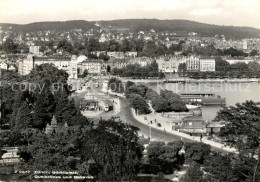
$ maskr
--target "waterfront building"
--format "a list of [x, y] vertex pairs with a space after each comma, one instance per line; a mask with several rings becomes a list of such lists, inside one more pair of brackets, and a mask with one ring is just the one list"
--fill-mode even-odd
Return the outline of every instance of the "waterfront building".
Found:
[[179, 128], [178, 130], [182, 132], [187, 133], [194, 135], [197, 135], [206, 134], [207, 130], [206, 129], [206, 120], [205, 120], [200, 116], [187, 116], [183, 118], [179, 124]]
[[186, 63], [187, 71], [193, 72], [198, 71], [199, 71], [200, 67], [200, 58], [195, 56], [191, 56], [186, 58]]
[[215, 59], [213, 58], [209, 58], [211, 57], [207, 58], [206, 57], [204, 58], [200, 58], [200, 63], [199, 61], [200, 67], [200, 71], [203, 72], [214, 72], [215, 70]]
[[147, 57], [139, 57], [129, 60], [129, 64], [138, 64], [143, 67], [144, 67], [150, 64], [154, 61], [154, 59]]
[[107, 63], [108, 71], [109, 73], [112, 69], [117, 68], [121, 69], [122, 68], [126, 67], [126, 65], [128, 65], [130, 61], [130, 59], [128, 58], [124, 58], [126, 59], [110, 59]]
[[240, 63], [244, 63], [248, 64], [249, 62], [254, 61], [251, 57], [225, 57], [224, 60], [225, 60], [230, 64]]
[[158, 65], [159, 72], [160, 71], [164, 73], [173, 73], [178, 72], [178, 70], [179, 64], [184, 63], [186, 62], [186, 58], [185, 57], [177, 56], [162, 56], [164, 57], [160, 57], [156, 59], [156, 62]]
[[87, 59], [82, 62], [78, 64], [78, 72], [79, 74], [83, 74], [86, 70], [88, 74], [105, 74], [107, 71], [107, 65], [103, 60]]

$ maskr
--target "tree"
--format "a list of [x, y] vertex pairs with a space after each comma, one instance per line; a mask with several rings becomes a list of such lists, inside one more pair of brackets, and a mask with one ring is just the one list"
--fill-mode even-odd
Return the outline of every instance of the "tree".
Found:
[[108, 61], [110, 59], [109, 56], [103, 53], [100, 53], [98, 58], [104, 60], [104, 61]]
[[258, 51], [254, 49], [255, 50], [253, 50], [250, 52], [250, 56], [256, 56], [258, 53]]
[[196, 162], [192, 162], [189, 167], [185, 175], [182, 180], [185, 182], [202, 182], [203, 180], [203, 173], [200, 168], [200, 164], [199, 164]]
[[216, 60], [216, 66], [215, 64], [216, 71], [224, 71], [228, 70], [228, 69], [230, 65], [227, 61], [223, 60], [221, 57], [217, 57]]
[[151, 142], [147, 148], [147, 153], [150, 158], [155, 157], [159, 157], [163, 152], [162, 147], [166, 146], [165, 145], [165, 143], [163, 142]]
[[206, 160], [204, 170], [209, 174], [207, 175], [209, 180], [229, 181], [231, 181], [234, 179], [233, 168], [231, 161], [231, 156], [218, 154], [219, 153], [216, 153], [212, 155]]
[[58, 44], [57, 49], [62, 49], [69, 53], [73, 52], [72, 51], [72, 47], [71, 43], [70, 43], [66, 40], [65, 39], [61, 40]]
[[7, 53], [17, 53], [18, 51], [18, 44], [15, 44], [12, 39], [6, 39], [6, 40], [2, 45], [3, 52], [4, 51]]
[[192, 143], [186, 143], [184, 144], [185, 152], [185, 159], [187, 162], [191, 162], [193, 161], [199, 163], [199, 164], [203, 164], [206, 158], [209, 156], [211, 149], [210, 145], [202, 143], [198, 143], [194, 142]]
[[248, 63], [248, 67], [249, 71], [255, 73], [259, 73], [260, 71], [260, 65], [257, 61], [253, 61]]
[[221, 121], [219, 120], [226, 121], [226, 125], [221, 129], [220, 135], [226, 139], [227, 144], [234, 146], [240, 151], [240, 161], [247, 161], [245, 160], [252, 161], [250, 165], [248, 164], [244, 169], [251, 171], [250, 173], [243, 175], [245, 173], [241, 173], [245, 179], [250, 180], [255, 182], [255, 181], [259, 180], [259, 160], [260, 156], [259, 152], [260, 144], [260, 109], [256, 102], [251, 101], [247, 101], [241, 104], [237, 103], [236, 106], [232, 106], [226, 107], [218, 112], [217, 116], [214, 120]]
[[122, 81], [119, 79], [113, 77], [111, 78], [110, 79], [108, 83], [109, 89], [110, 89], [114, 92], [116, 92], [120, 93], [124, 92], [124, 87]]
[[138, 142], [137, 128], [130, 125], [126, 125], [121, 122], [116, 122], [113, 120], [108, 120], [106, 121], [101, 121], [96, 129], [92, 131], [88, 137], [83, 140], [85, 145], [88, 150], [84, 150], [81, 152], [91, 151], [91, 155], [96, 163], [96, 165], [100, 166], [101, 171], [95, 175], [98, 181], [132, 181], [133, 177], [137, 175], [140, 162], [142, 155], [143, 147]]
[[181, 75], [184, 76], [187, 70], [186, 63], [180, 63], [178, 66], [178, 73], [179, 73], [183, 74]]
[[132, 93], [138, 94], [142, 96], [144, 98], [148, 89], [148, 87], [145, 87], [147, 86], [141, 84], [141, 85], [136, 86], [136, 85], [131, 86], [127, 88], [126, 93], [125, 91], [127, 98], [129, 94], [134, 94]]
[[147, 103], [147, 102], [141, 95], [133, 93], [132, 93], [127, 96], [129, 97], [127, 97], [130, 104], [135, 110], [136, 113], [139, 114], [149, 114], [151, 112], [148, 104]]
[[183, 146], [183, 142], [179, 141], [175, 141], [177, 142], [171, 142], [167, 144], [168, 145], [162, 147], [162, 149], [163, 153], [159, 156], [159, 158], [165, 161], [170, 162], [172, 163], [177, 162], [180, 160], [179, 152], [182, 148]]

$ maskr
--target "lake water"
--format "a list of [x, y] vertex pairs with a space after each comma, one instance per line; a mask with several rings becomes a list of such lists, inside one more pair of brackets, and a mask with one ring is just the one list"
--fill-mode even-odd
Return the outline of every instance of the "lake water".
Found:
[[[227, 106], [232, 105], [236, 105], [234, 104], [244, 102], [247, 100], [252, 100], [256, 102], [260, 102], [260, 83], [256, 82], [251, 82], [249, 83], [198, 83], [200, 84], [192, 83], [165, 83], [163, 84], [149, 83], [149, 87], [158, 92], [162, 89], [165, 89], [173, 91], [174, 93], [189, 92], [214, 93], [217, 95], [221, 96], [222, 98], [226, 98], [226, 102]], [[214, 119], [217, 113], [221, 108], [220, 106], [203, 106], [202, 109], [202, 115], [206, 120], [210, 120]]]

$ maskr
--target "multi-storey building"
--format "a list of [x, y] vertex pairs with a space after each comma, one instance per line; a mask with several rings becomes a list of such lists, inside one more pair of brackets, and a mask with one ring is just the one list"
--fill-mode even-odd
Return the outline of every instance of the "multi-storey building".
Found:
[[108, 72], [112, 71], [112, 69], [117, 68], [121, 69], [122, 68], [126, 67], [126, 65], [128, 65], [130, 61], [130, 59], [128, 58], [124, 59], [111, 59], [107, 62]]
[[131, 59], [129, 62], [129, 64], [138, 64], [143, 67], [144, 67], [150, 64], [154, 61], [154, 59], [147, 57], [136, 57], [138, 58]]
[[199, 63], [200, 67], [200, 71], [203, 72], [208, 72], [206, 71], [213, 72], [215, 71], [215, 59], [211, 58], [200, 58], [200, 62]]
[[77, 64], [78, 64], [76, 55], [71, 57], [72, 58], [66, 57], [39, 57], [35, 56], [32, 54], [28, 54], [27, 57], [22, 60], [21, 59], [18, 63], [18, 72], [22, 75], [26, 75], [30, 73], [32, 69], [36, 67], [37, 65], [46, 64], [52, 64], [59, 69], [63, 69], [64, 70], [69, 74], [69, 78], [77, 78]]
[[186, 63], [187, 71], [193, 72], [194, 71], [199, 71], [200, 67], [200, 58], [195, 56], [191, 56], [186, 58]]
[[102, 60], [97, 60], [93, 59], [89, 60], [88, 59], [78, 64], [78, 72], [79, 74], [83, 74], [85, 70], [86, 71], [88, 72], [86, 73], [94, 74], [98, 74], [103, 73], [104, 75], [107, 71], [107, 64]]
[[178, 72], [178, 68], [179, 64], [184, 63], [186, 62], [186, 58], [185, 57], [173, 56], [174, 57], [170, 56], [172, 57], [160, 57], [156, 59], [156, 64], [157, 62], [159, 71], [166, 73], [173, 73]]
[[40, 50], [40, 46], [30, 45], [29, 48], [29, 52], [36, 55], [39, 55], [40, 51], [38, 50]]

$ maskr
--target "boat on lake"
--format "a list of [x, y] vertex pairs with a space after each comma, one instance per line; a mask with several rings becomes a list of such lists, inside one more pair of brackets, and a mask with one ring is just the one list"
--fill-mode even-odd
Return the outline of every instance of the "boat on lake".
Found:
[[223, 106], [226, 105], [226, 99], [216, 95], [213, 93], [195, 93], [189, 92], [191, 93], [181, 93], [179, 94], [181, 98], [185, 103], [185, 104], [200, 105], [219, 105]]

